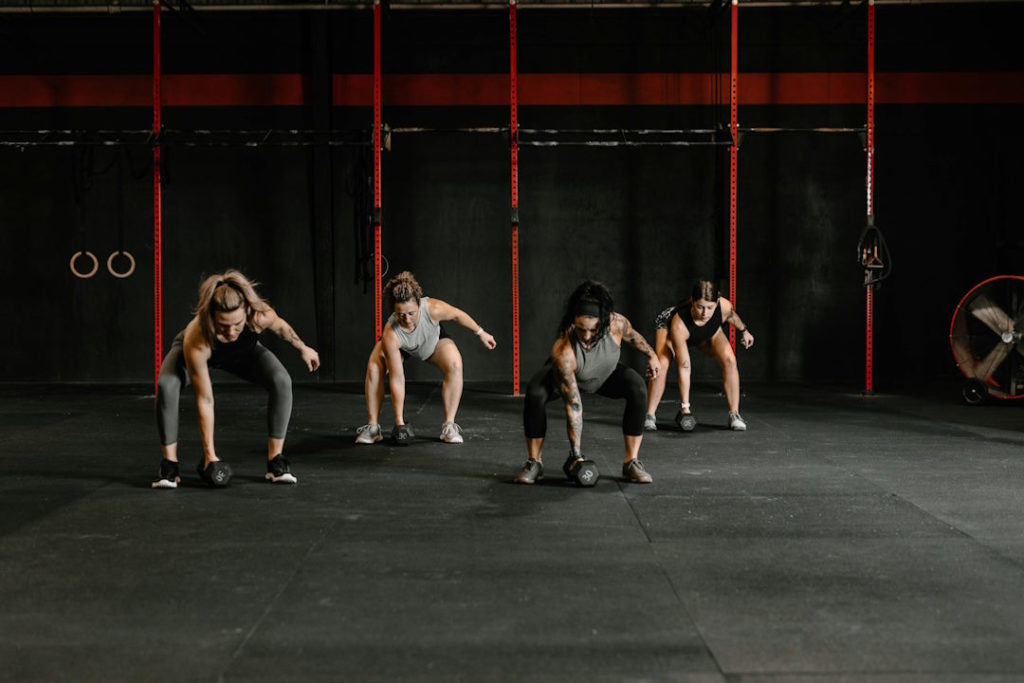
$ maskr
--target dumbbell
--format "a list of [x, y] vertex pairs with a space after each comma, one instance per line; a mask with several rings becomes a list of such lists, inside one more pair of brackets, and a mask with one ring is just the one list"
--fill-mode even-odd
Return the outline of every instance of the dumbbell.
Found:
[[204, 468], [204, 461], [201, 460], [197, 466], [197, 471], [203, 481], [214, 487], [219, 488], [228, 486], [232, 477], [232, 471], [230, 465], [222, 461], [217, 461], [211, 462]]
[[569, 480], [582, 487], [590, 487], [595, 486], [600, 477], [596, 462], [586, 459], [581, 455], [571, 453], [563, 466], [563, 470]]

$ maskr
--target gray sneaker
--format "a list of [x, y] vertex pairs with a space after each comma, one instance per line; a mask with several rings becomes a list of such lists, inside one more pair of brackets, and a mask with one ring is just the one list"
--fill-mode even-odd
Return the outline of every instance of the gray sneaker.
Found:
[[652, 483], [652, 477], [644, 468], [641, 462], [637, 459], [633, 459], [628, 462], [623, 464], [622, 471], [623, 477], [634, 483]]
[[645, 416], [643, 428], [646, 431], [657, 431], [657, 424], [655, 416], [651, 414], [648, 414]]
[[748, 428], [745, 422], [738, 412], [729, 412], [729, 428], [734, 431], [744, 431]]
[[541, 462], [533, 459], [528, 459], [524, 464], [521, 470], [514, 481], [520, 484], [533, 484], [539, 479], [543, 479], [543, 466]]
[[454, 444], [459, 444], [463, 443], [462, 429], [456, 422], [447, 422], [443, 424], [440, 439], [442, 442]]
[[382, 440], [381, 428], [379, 424], [368, 424], [356, 429], [357, 435], [354, 443], [361, 444], [372, 444]]

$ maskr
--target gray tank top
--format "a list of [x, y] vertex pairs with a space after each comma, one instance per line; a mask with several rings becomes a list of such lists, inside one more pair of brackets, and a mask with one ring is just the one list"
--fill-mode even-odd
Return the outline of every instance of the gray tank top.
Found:
[[440, 324], [431, 318], [427, 304], [429, 297], [422, 297], [420, 301], [420, 315], [416, 328], [410, 333], [400, 327], [393, 312], [387, 321], [398, 337], [401, 350], [422, 360], [427, 360], [434, 352], [440, 337]]
[[584, 393], [595, 393], [614, 371], [619, 361], [621, 350], [620, 345], [616, 343], [610, 332], [606, 332], [593, 348], [587, 350], [573, 337], [573, 345], [577, 363], [576, 380], [579, 390]]

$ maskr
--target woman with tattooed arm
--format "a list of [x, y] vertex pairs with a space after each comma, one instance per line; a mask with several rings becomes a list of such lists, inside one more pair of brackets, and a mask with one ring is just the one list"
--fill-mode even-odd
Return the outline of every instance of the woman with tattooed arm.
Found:
[[[529, 382], [524, 404], [524, 428], [529, 458], [514, 481], [523, 484], [532, 484], [543, 476], [541, 453], [546, 430], [546, 404], [559, 395], [564, 403], [571, 452], [563, 468], [569, 478], [582, 485], [593, 485], [597, 479], [596, 466], [582, 457], [581, 444], [583, 420], [582, 393], [593, 393], [626, 401], [622, 424], [625, 446], [623, 477], [635, 483], [650, 483], [652, 479], [638, 459], [643, 433], [643, 424], [646, 405], [646, 386], [639, 374], [619, 361], [621, 345], [624, 340], [648, 357], [647, 377], [656, 376], [659, 370], [658, 358], [650, 346], [625, 317], [613, 311], [613, 300], [607, 288], [598, 282], [586, 281], [579, 285], [569, 298], [550, 360]], [[587, 463], [587, 475], [578, 477], [582, 463]]]
[[158, 489], [175, 489], [180, 481], [178, 450], [179, 397], [182, 387], [191, 383], [195, 392], [203, 454], [196, 469], [204, 482], [216, 487], [228, 486], [232, 475], [231, 468], [218, 457], [214, 445], [214, 397], [209, 368], [219, 368], [265, 388], [268, 393], [267, 418], [268, 435], [266, 480], [276, 484], [294, 484], [297, 480], [282, 452], [292, 407], [292, 387], [290, 375], [275, 355], [257, 340], [261, 332], [268, 330], [295, 348], [310, 373], [320, 366], [319, 354], [302, 341], [291, 326], [256, 292], [255, 284], [238, 271], [231, 269], [205, 278], [199, 288], [199, 299], [192, 321], [176, 337], [161, 366], [156, 397], [156, 413], [162, 448], [162, 458], [158, 477], [151, 486]]

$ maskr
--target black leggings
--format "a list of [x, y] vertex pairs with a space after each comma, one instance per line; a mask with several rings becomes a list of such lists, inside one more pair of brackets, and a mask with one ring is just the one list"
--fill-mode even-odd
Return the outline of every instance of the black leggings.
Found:
[[[283, 439], [286, 435], [292, 407], [292, 388], [290, 375], [274, 354], [257, 342], [252, 352], [231, 365], [221, 368], [245, 380], [263, 387], [269, 392], [267, 415], [268, 431], [271, 438]], [[179, 401], [182, 386], [190, 383], [185, 364], [182, 346], [182, 337], [180, 333], [175, 339], [161, 366], [156, 399], [156, 418], [162, 446], [172, 444], [178, 441]]]
[[[631, 368], [619, 363], [613, 372], [595, 393], [610, 398], [625, 398], [626, 404], [622, 422], [623, 434], [629, 436], [639, 436], [643, 434], [643, 425], [646, 411], [647, 393], [646, 384], [638, 373]], [[553, 368], [549, 362], [530, 379], [525, 396], [523, 418], [526, 438], [543, 438], [547, 431], [546, 404], [560, 396], [557, 379]]]

